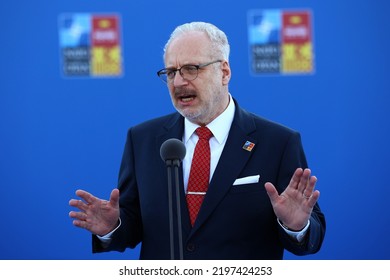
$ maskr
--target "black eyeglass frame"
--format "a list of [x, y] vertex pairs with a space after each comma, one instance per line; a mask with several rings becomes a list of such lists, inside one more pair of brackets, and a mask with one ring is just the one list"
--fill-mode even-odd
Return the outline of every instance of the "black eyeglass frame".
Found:
[[[203, 68], [212, 64], [220, 62], [223, 62], [223, 60], [217, 60], [210, 62], [196, 65], [188, 64], [176, 69], [166, 68], [164, 68], [158, 71], [157, 74], [160, 79], [166, 83], [167, 83], [174, 80], [175, 77], [177, 72], [179, 72], [182, 78], [188, 81], [192, 81], [196, 79], [197, 78], [199, 73], [199, 69]], [[185, 78], [183, 77], [182, 68], [186, 68], [187, 67], [192, 67], [196, 68], [196, 75], [191, 79]], [[168, 77], [168, 73], [174, 73], [174, 74], [171, 79]]]

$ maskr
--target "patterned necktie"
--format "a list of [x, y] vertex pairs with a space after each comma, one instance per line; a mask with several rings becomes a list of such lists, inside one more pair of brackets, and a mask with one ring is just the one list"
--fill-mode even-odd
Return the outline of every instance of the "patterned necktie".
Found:
[[210, 170], [210, 151], [209, 140], [212, 136], [212, 132], [206, 127], [199, 127], [195, 131], [199, 138], [194, 151], [189, 178], [186, 198], [191, 222], [193, 226], [197, 216], [207, 190], [209, 184]]

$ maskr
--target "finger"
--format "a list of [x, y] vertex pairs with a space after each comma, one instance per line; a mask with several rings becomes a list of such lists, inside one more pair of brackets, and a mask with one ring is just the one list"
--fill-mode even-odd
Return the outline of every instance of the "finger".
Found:
[[75, 207], [82, 211], [87, 211], [88, 207], [88, 205], [83, 202], [84, 201], [73, 199], [72, 198], [69, 202], [69, 205], [73, 207]]
[[314, 206], [317, 202], [320, 196], [320, 192], [317, 190], [315, 191], [314, 191], [308, 200], [308, 204], [310, 208], [313, 208]]
[[69, 205], [77, 208], [82, 211], [87, 211], [89, 207], [88, 206], [85, 202], [84, 202], [80, 200], [72, 199], [69, 201]]
[[71, 218], [79, 220], [84, 221], [87, 219], [87, 215], [83, 212], [80, 212], [72, 211], [70, 212], [69, 213], [69, 217], [71, 217]]
[[110, 205], [113, 207], [117, 208], [119, 205], [119, 198], [120, 194], [118, 189], [113, 189], [110, 196]]
[[272, 203], [278, 199], [279, 197], [279, 195], [275, 187], [272, 183], [268, 182], [264, 184], [266, 191], [271, 201], [271, 203]]
[[317, 177], [315, 176], [311, 176], [308, 183], [306, 188], [304, 189], [303, 194], [305, 197], [309, 197], [311, 196], [313, 192], [317, 181]]
[[76, 193], [76, 195], [83, 199], [85, 201], [89, 204], [92, 204], [98, 200], [98, 199], [88, 192], [87, 192], [83, 190], [77, 190]]
[[302, 176], [300, 178], [298, 185], [298, 191], [300, 191], [303, 195], [304, 190], [306, 189], [308, 185], [311, 172], [311, 170], [307, 168], [308, 169], [303, 170]]
[[290, 181], [289, 186], [290, 187], [294, 189], [297, 189], [298, 187], [298, 185], [300, 181], [300, 179], [303, 173], [303, 169], [301, 168], [297, 168], [292, 177]]
[[73, 220], [73, 225], [77, 227], [89, 230], [89, 224], [85, 221], [77, 220]]

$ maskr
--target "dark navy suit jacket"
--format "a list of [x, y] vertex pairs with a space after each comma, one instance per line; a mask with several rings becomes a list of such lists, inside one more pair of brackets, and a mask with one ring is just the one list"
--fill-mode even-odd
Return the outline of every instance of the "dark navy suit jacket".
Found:
[[[179, 169], [180, 178], [181, 210], [184, 259], [282, 259], [285, 249], [297, 255], [314, 254], [320, 249], [325, 233], [325, 218], [318, 205], [314, 207], [310, 220], [310, 226], [305, 239], [300, 244], [288, 236], [278, 223], [264, 186], [269, 181], [278, 187], [279, 194], [287, 185], [297, 167], [307, 168], [307, 164], [299, 133], [280, 125], [245, 111], [236, 103], [236, 111], [229, 135], [194, 227], [191, 227], [184, 193], [182, 168]], [[178, 112], [173, 114], [145, 122], [129, 129], [119, 175], [120, 204], [122, 225], [113, 235], [112, 242], [108, 248], [103, 248], [97, 238], [93, 235], [93, 252], [123, 251], [127, 248], [133, 248], [141, 242], [140, 259], [170, 259], [170, 238], [167, 175], [167, 168], [160, 156], [160, 148], [163, 142], [171, 138], [182, 139], [184, 128], [184, 119]], [[260, 174], [259, 183], [233, 186], [235, 179]], [[242, 147], [248, 140], [255, 145], [250, 152]], [[178, 245], [174, 255], [178, 256]]]

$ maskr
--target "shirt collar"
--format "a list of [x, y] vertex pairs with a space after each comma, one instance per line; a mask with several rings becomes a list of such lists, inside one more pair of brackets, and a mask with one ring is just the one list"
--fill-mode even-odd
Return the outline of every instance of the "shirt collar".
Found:
[[[233, 121], [235, 110], [235, 104], [230, 94], [229, 96], [229, 104], [225, 111], [210, 123], [206, 126], [212, 131], [213, 135], [219, 144], [223, 143], [226, 139], [228, 135], [231, 125]], [[195, 131], [199, 126], [199, 125], [191, 122], [185, 118], [185, 130], [183, 138], [184, 143], [187, 143]]]

